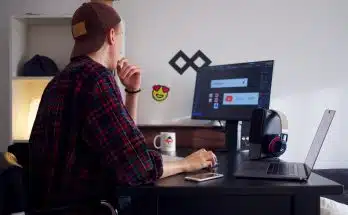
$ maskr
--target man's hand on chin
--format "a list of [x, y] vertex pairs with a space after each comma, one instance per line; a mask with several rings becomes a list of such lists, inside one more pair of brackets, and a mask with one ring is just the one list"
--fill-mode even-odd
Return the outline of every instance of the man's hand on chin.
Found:
[[134, 65], [129, 64], [127, 59], [123, 58], [122, 59], [118, 61], [117, 68], [117, 73], [119, 77], [121, 82], [125, 87], [127, 91], [131, 92], [135, 92], [139, 90], [140, 89], [141, 81], [141, 72], [140, 68]]
[[126, 96], [125, 105], [127, 109], [134, 121], [136, 120], [137, 104], [137, 100], [138, 96], [137, 96], [141, 89], [140, 87], [141, 83], [141, 71], [137, 66], [129, 64], [127, 59], [123, 58], [122, 59], [118, 61], [117, 68], [117, 73], [119, 78], [121, 82], [124, 86], [127, 93]]

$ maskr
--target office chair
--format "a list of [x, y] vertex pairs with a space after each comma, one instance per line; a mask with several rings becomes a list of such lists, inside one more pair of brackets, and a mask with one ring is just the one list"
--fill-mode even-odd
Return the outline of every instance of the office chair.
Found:
[[[118, 215], [118, 211], [108, 202], [104, 200], [85, 203], [70, 205], [62, 206], [64, 207], [51, 208], [43, 210], [37, 209], [31, 209], [29, 204], [30, 198], [28, 192], [27, 186], [22, 182], [26, 181], [25, 170], [21, 166], [16, 163], [8, 163], [8, 160], [4, 159], [8, 153], [4, 153], [0, 152], [0, 215], [9, 215], [14, 213], [18, 213], [25, 212], [26, 215], [32, 215], [59, 214], [73, 212], [71, 211], [82, 209], [86, 210], [93, 209], [104, 209], [107, 211], [106, 215]], [[16, 161], [18, 160], [13, 154], [9, 155]]]

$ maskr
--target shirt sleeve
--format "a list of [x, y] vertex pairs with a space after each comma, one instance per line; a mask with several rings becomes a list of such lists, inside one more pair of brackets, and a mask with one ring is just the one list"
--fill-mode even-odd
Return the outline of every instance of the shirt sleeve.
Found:
[[85, 141], [92, 145], [92, 148], [100, 153], [102, 164], [120, 185], [137, 185], [151, 183], [155, 181], [161, 177], [163, 173], [163, 164], [161, 155], [153, 150], [149, 150], [145, 143], [145, 139], [141, 132], [137, 127], [123, 104], [121, 94], [114, 78], [109, 71], [103, 71], [99, 76], [90, 93], [90, 107], [87, 115], [85, 128], [83, 134]]

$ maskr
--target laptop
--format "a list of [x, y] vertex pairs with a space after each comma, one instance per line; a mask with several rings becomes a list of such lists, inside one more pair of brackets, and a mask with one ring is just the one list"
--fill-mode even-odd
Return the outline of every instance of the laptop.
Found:
[[305, 163], [285, 162], [267, 161], [245, 161], [239, 166], [234, 174], [236, 177], [249, 178], [279, 179], [292, 180], [307, 181], [311, 173], [321, 149], [332, 121], [336, 112], [335, 110], [325, 110], [325, 111], [313, 140], [305, 161]]

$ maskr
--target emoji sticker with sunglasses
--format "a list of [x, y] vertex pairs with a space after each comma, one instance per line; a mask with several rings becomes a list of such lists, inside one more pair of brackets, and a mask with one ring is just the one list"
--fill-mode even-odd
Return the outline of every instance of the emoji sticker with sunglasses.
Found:
[[155, 101], [161, 102], [167, 99], [169, 91], [170, 91], [169, 87], [161, 85], [154, 85], [152, 88], [152, 96]]

